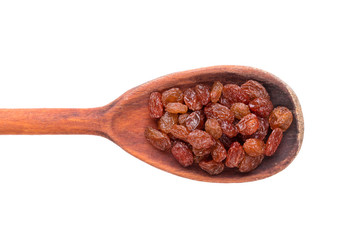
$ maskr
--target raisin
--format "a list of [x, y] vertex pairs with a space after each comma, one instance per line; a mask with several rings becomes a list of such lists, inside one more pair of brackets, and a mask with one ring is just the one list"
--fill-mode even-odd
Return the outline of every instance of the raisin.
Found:
[[185, 113], [184, 114], [180, 114], [178, 117], [178, 123], [181, 125], [186, 126], [186, 121], [187, 117], [191, 114]]
[[261, 163], [264, 157], [264, 155], [259, 155], [261, 156], [254, 157], [247, 155], [245, 155], [243, 162], [242, 160], [239, 167], [239, 171], [243, 173], [249, 172], [257, 168]]
[[218, 102], [222, 93], [223, 88], [223, 84], [218, 81], [215, 81], [211, 89], [210, 98], [211, 96], [211, 102], [215, 103]]
[[269, 121], [271, 129], [280, 128], [284, 131], [286, 131], [290, 126], [292, 122], [293, 118], [293, 116], [291, 112], [288, 108], [281, 106], [277, 107], [271, 112], [271, 113], [269, 117]]
[[250, 135], [256, 132], [259, 127], [259, 121], [255, 114], [250, 113], [241, 119], [236, 125], [238, 132], [243, 135]]
[[224, 169], [224, 164], [221, 162], [217, 162], [213, 160], [209, 160], [211, 161], [201, 161], [199, 164], [200, 168], [208, 173], [208, 174], [213, 175], [217, 175], [221, 173]]
[[189, 131], [192, 131], [196, 129], [200, 129], [202, 126], [204, 120], [202, 119], [201, 112], [199, 111], [195, 111], [190, 114], [185, 121], [185, 125]]
[[240, 119], [247, 115], [251, 113], [249, 109], [249, 106], [243, 103], [234, 103], [231, 107], [231, 111], [233, 112], [236, 119]]
[[273, 105], [269, 98], [261, 98], [261, 97], [253, 100], [249, 103], [249, 107], [251, 111], [252, 112], [258, 116], [261, 117], [268, 117], [273, 109]]
[[202, 105], [206, 105], [211, 101], [210, 96], [210, 89], [209, 87], [202, 84], [200, 84], [195, 86], [195, 91], [200, 100], [200, 101]]
[[223, 90], [223, 94], [224, 98], [228, 99], [230, 102], [235, 103], [239, 102], [246, 103], [246, 105], [249, 101], [249, 97], [241, 90], [240, 86], [239, 86], [235, 84], [225, 84]]
[[234, 121], [234, 115], [230, 110], [229, 108], [218, 103], [210, 103], [205, 107], [204, 112], [207, 118], [214, 118], [218, 120], [222, 120], [227, 121], [231, 123]]
[[226, 149], [229, 149], [232, 143], [232, 139], [227, 136], [224, 134], [219, 138], [219, 141], [223, 144]]
[[213, 148], [211, 152], [212, 159], [216, 162], [220, 162], [224, 160], [225, 159], [227, 155], [226, 150], [222, 143], [218, 140], [217, 140], [214, 147]]
[[205, 131], [209, 133], [214, 139], [218, 139], [220, 138], [222, 134], [222, 130], [220, 125], [218, 121], [215, 119], [207, 119], [205, 123]]
[[225, 163], [226, 166], [230, 168], [239, 167], [240, 163], [244, 158], [245, 157], [245, 153], [243, 148], [239, 142], [233, 142], [230, 147], [228, 151], [227, 157]]
[[263, 98], [270, 98], [269, 94], [263, 86], [263, 85], [258, 82], [253, 80], [250, 80], [240, 86], [241, 90], [247, 96], [250, 101], [256, 98], [262, 97]]
[[255, 157], [259, 156], [264, 155], [265, 149], [265, 144], [262, 140], [253, 138], [246, 140], [243, 146], [245, 152], [250, 156]]
[[193, 148], [192, 149], [192, 150], [195, 156], [205, 156], [210, 154], [212, 150], [212, 147], [208, 148], [201, 149]]
[[190, 144], [195, 148], [200, 149], [209, 148], [215, 145], [215, 141], [211, 136], [211, 135], [204, 131], [200, 130], [194, 130], [189, 134], [187, 139]]
[[219, 100], [219, 103], [229, 108], [231, 108], [231, 107], [233, 103], [233, 102], [223, 96], [221, 96]]
[[174, 124], [170, 130], [170, 132], [174, 137], [184, 141], [186, 141], [188, 134], [189, 136], [189, 132], [188, 130], [185, 126]]
[[145, 130], [145, 138], [155, 147], [160, 150], [165, 151], [169, 149], [170, 149], [171, 145], [170, 138], [165, 134], [151, 127], [147, 127]]
[[274, 154], [278, 147], [281, 141], [283, 136], [283, 132], [282, 129], [278, 128], [275, 128], [271, 133], [266, 143], [265, 151], [265, 155], [267, 156], [271, 156]]
[[249, 135], [243, 136], [244, 142], [247, 139], [252, 138], [261, 139], [259, 140], [264, 140], [267, 135], [269, 126], [269, 123], [267, 119], [265, 118], [259, 118], [258, 116], [259, 123], [259, 127], [257, 131], [251, 135]]
[[201, 105], [200, 99], [197, 95], [194, 89], [190, 88], [189, 88], [185, 90], [184, 95], [184, 101], [186, 105], [187, 105], [189, 109], [196, 111], [196, 110], [200, 110], [202, 107], [202, 103]]
[[177, 102], [182, 103], [183, 101], [183, 92], [178, 88], [172, 88], [168, 90], [163, 92], [162, 95], [162, 102], [165, 107], [169, 102]]
[[205, 155], [203, 156], [194, 156], [194, 163], [198, 164], [202, 161], [204, 161], [208, 160], [209, 156], [210, 155]]
[[200, 111], [196, 111], [200, 116], [200, 122], [197, 129], [203, 130], [204, 128], [206, 118], [205, 114], [203, 110], [198, 110]]
[[153, 118], [160, 118], [163, 114], [164, 113], [162, 101], [161, 99], [162, 97], [161, 93], [157, 92], [154, 92], [150, 94], [149, 105], [150, 117]]
[[184, 143], [182, 142], [178, 142], [172, 147], [171, 152], [175, 158], [183, 167], [187, 167], [193, 164], [193, 160], [194, 158], [192, 153], [188, 146]]
[[236, 127], [231, 123], [230, 123], [227, 121], [220, 120], [219, 122], [223, 133], [229, 137], [231, 138], [235, 137], [238, 133]]
[[166, 112], [165, 113], [159, 120], [158, 123], [158, 127], [161, 131], [165, 133], [169, 133], [171, 129], [174, 124], [177, 124], [178, 120], [177, 118], [177, 114], [174, 114]]
[[170, 113], [186, 113], [188, 111], [188, 107], [185, 105], [181, 103], [168, 103], [165, 108], [166, 111]]

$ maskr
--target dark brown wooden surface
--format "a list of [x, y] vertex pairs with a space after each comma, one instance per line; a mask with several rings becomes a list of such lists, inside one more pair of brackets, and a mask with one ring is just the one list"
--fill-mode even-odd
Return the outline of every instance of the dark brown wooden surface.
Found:
[[[264, 71], [250, 67], [236, 66], [217, 66], [170, 74], [146, 83], [130, 90], [111, 103], [103, 107], [88, 109], [0, 109], [0, 134], [90, 134], [104, 136], [113, 141], [130, 154], [153, 166], [180, 176], [196, 180], [212, 182], [246, 182], [265, 178], [273, 175], [287, 167], [293, 160], [300, 149], [303, 140], [304, 126], [301, 108], [296, 96], [289, 86], [273, 75]], [[162, 91], [174, 87], [185, 88], [198, 83], [203, 83], [211, 86], [214, 81], [218, 80], [224, 83], [234, 83], [241, 84], [250, 79], [257, 80], [263, 84], [268, 91], [274, 106], [282, 105], [288, 107], [294, 113], [294, 120], [289, 129], [285, 132], [282, 142], [277, 151], [272, 157], [266, 158], [257, 169], [249, 173], [243, 174], [233, 169], [228, 169], [218, 176], [210, 176], [197, 167], [183, 168], [174, 160], [171, 154], [162, 152], [156, 149], [147, 142], [144, 137], [144, 130], [146, 126], [156, 126], [155, 121], [149, 118], [148, 105], [149, 94], [154, 91]]]

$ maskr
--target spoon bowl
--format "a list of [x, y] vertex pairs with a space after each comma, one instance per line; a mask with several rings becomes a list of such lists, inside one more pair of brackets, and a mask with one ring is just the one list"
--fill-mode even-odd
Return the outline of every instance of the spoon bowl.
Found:
[[[128, 91], [112, 103], [108, 105], [109, 127], [107, 131], [108, 137], [130, 154], [153, 166], [182, 177], [188, 178], [200, 181], [230, 183], [254, 181], [274, 175], [288, 166], [293, 160], [300, 149], [302, 142], [304, 129], [302, 111], [298, 100], [292, 89], [277, 77], [260, 69], [240, 66], [215, 66], [170, 74], [156, 79], [134, 88]], [[253, 171], [248, 173], [241, 173], [235, 169], [226, 169], [220, 174], [216, 176], [211, 176], [196, 166], [185, 168], [179, 165], [170, 153], [157, 150], [152, 145], [148, 143], [144, 137], [144, 131], [147, 126], [156, 127], [156, 122], [149, 117], [148, 105], [148, 101], [150, 93], [156, 91], [163, 91], [173, 87], [178, 87], [182, 89], [193, 86], [200, 83], [211, 86], [214, 81], [220, 81], [224, 84], [231, 83], [241, 84], [250, 79], [252, 79], [262, 83], [269, 93], [274, 106], [283, 105], [293, 112], [294, 118], [290, 127], [284, 134], [282, 142], [277, 151], [273, 156], [265, 158], [261, 165]]]
[[[299, 151], [302, 143], [304, 131], [303, 117], [300, 104], [293, 90], [276, 76], [259, 69], [241, 66], [214, 66], [170, 74], [145, 83], [128, 91], [111, 103], [103, 107], [84, 109], [0, 109], [0, 134], [87, 134], [103, 136], [111, 140], [133, 156], [155, 167], [179, 176], [200, 181], [226, 183], [248, 182], [265, 178], [274, 175], [288, 166], [293, 160]], [[230, 83], [241, 84], [250, 79], [255, 80], [263, 84], [267, 90], [275, 107], [281, 105], [291, 110], [293, 114], [293, 121], [289, 129], [285, 132], [281, 143], [277, 151], [273, 156], [265, 158], [259, 167], [248, 173], [241, 173], [236, 169], [226, 169], [220, 175], [211, 176], [196, 166], [184, 168], [176, 161], [170, 153], [159, 151], [145, 140], [144, 131], [147, 126], [156, 127], [156, 122], [149, 117], [148, 102], [150, 93], [156, 91], [163, 91], [173, 87], [184, 89], [201, 83], [211, 86], [214, 81], [220, 81], [224, 84]]]

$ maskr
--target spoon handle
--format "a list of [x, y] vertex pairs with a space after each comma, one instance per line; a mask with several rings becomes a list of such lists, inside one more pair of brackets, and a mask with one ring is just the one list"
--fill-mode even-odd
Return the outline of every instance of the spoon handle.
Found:
[[44, 134], [82, 134], [103, 135], [102, 128], [102, 118], [103, 108], [90, 108], [88, 109], [0, 109], [0, 134], [13, 134], [17, 135], [21, 134], [25, 135]]

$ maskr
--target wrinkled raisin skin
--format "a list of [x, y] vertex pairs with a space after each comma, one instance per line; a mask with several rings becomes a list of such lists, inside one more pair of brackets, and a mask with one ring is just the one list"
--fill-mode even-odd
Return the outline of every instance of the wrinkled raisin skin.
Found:
[[189, 134], [187, 139], [190, 144], [195, 148], [200, 149], [209, 148], [215, 145], [215, 141], [211, 136], [211, 135], [204, 131], [200, 130], [194, 130]]
[[151, 127], [147, 127], [145, 130], [144, 135], [145, 133], [145, 138], [156, 148], [163, 151], [170, 149], [171, 145], [170, 138], [165, 134]]
[[224, 160], [227, 156], [227, 153], [225, 148], [221, 142], [217, 140], [215, 145], [212, 150], [211, 154], [212, 158], [215, 162], [220, 162]]
[[149, 102], [149, 106], [150, 116], [152, 118], [160, 118], [164, 113], [162, 99], [161, 101], [162, 96], [161, 93], [158, 92], [154, 92], [150, 94]]
[[227, 121], [231, 123], [234, 121], [234, 115], [230, 110], [229, 108], [218, 103], [210, 103], [205, 107], [204, 112], [207, 118], [214, 118], [218, 120], [222, 120]]
[[263, 118], [268, 117], [273, 109], [273, 105], [269, 98], [261, 98], [261, 97], [253, 100], [249, 103], [249, 107], [251, 111], [252, 112], [258, 116]]
[[263, 86], [263, 85], [256, 81], [250, 80], [241, 85], [241, 91], [246, 95], [247, 95], [250, 101], [256, 98], [262, 97], [265, 98], [270, 98], [270, 97], [267, 91]]
[[177, 102], [182, 103], [183, 101], [183, 92], [178, 88], [172, 88], [168, 90], [163, 92], [162, 95], [162, 100], [163, 106], [165, 106], [170, 102]]
[[210, 88], [208, 86], [201, 84], [195, 86], [195, 91], [202, 105], [206, 105], [211, 101], [210, 96]]
[[215, 119], [208, 119], [205, 124], [205, 131], [209, 133], [214, 139], [218, 139], [220, 138], [222, 134], [222, 130], [220, 125], [218, 121]]
[[186, 144], [181, 142], [178, 142], [172, 147], [171, 152], [175, 158], [183, 167], [187, 167], [193, 164], [193, 159], [194, 159], [193, 155], [191, 151]]
[[231, 138], [234, 138], [238, 133], [236, 127], [231, 123], [230, 123], [227, 121], [220, 120], [219, 122], [223, 133], [224, 134]]
[[246, 104], [249, 102], [249, 98], [248, 95], [244, 94], [244, 93], [238, 85], [234, 84], [225, 84], [223, 90], [223, 94], [224, 98], [228, 99], [230, 102], [235, 103], [241, 102]]
[[213, 175], [217, 175], [221, 173], [224, 169], [224, 164], [221, 162], [216, 162], [213, 160], [209, 160], [211, 161], [201, 161], [199, 164], [200, 168], [208, 173], [208, 174]]
[[253, 138], [246, 140], [243, 146], [244, 150], [245, 151], [247, 155], [254, 157], [260, 156], [264, 154], [265, 150], [265, 144], [262, 140]]
[[231, 110], [234, 114], [235, 118], [239, 119], [239, 120], [245, 116], [251, 113], [248, 105], [247, 105], [243, 103], [235, 103], [231, 106]]
[[189, 132], [187, 128], [185, 126], [174, 124], [170, 130], [170, 132], [174, 137], [184, 141], [186, 141], [189, 134]]
[[192, 150], [195, 156], [206, 156], [210, 154], [212, 150], [212, 147], [209, 148], [199, 149], [193, 147]]
[[286, 131], [290, 126], [293, 120], [293, 116], [291, 112], [288, 108], [281, 106], [277, 107], [271, 112], [271, 113], [269, 117], [269, 121], [271, 129], [280, 128], [284, 131]]
[[266, 143], [265, 151], [265, 155], [268, 156], [272, 156], [276, 151], [278, 147], [279, 146], [283, 136], [283, 132], [282, 129], [278, 128], [275, 128], [271, 133]]
[[264, 158], [264, 155], [259, 155], [261, 156], [254, 157], [247, 155], [245, 155], [244, 160], [240, 162], [239, 170], [240, 172], [245, 173], [252, 171], [258, 167], [261, 163]]
[[192, 131], [196, 129], [201, 129], [204, 123], [203, 122], [204, 120], [202, 116], [200, 111], [197, 111], [193, 112], [187, 117], [185, 121], [185, 125], [189, 131]]
[[230, 147], [228, 151], [227, 158], [225, 162], [225, 165], [230, 168], [239, 167], [240, 163], [244, 158], [245, 157], [245, 153], [243, 148], [239, 142], [233, 142]]
[[177, 114], [174, 114], [166, 112], [165, 113], [159, 120], [158, 123], [158, 127], [162, 132], [166, 133], [170, 133], [170, 131], [173, 125], [176, 124], [177, 124], [178, 119], [177, 118]]
[[199, 110], [202, 108], [202, 103], [201, 105], [200, 99], [197, 95], [195, 90], [191, 88], [189, 88], [185, 90], [184, 95], [184, 101], [188, 108], [194, 111]]
[[268, 118], [262, 118], [258, 117], [259, 123], [259, 127], [256, 132], [251, 135], [243, 135], [242, 137], [243, 141], [250, 138], [256, 138], [262, 140], [264, 140], [267, 135], [269, 127], [269, 123], [267, 119]]
[[260, 124], [258, 119], [255, 114], [250, 113], [241, 119], [236, 125], [238, 132], [243, 135], [250, 135], [256, 132], [259, 127]]
[[165, 108], [165, 109], [167, 112], [176, 114], [179, 113], [186, 113], [188, 111], [188, 107], [185, 105], [181, 103], [168, 103]]
[[211, 89], [210, 98], [211, 96], [211, 102], [215, 103], [218, 102], [221, 96], [223, 88], [223, 84], [221, 82], [217, 81], [215, 81]]

